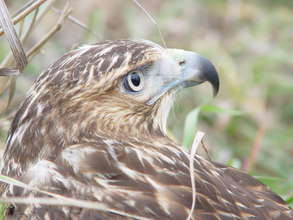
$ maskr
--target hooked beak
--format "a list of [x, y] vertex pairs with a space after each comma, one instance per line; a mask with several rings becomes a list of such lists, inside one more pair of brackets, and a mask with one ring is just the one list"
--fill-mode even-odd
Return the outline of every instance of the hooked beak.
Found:
[[160, 97], [170, 90], [174, 88], [182, 87], [184, 88], [198, 85], [202, 83], [207, 81], [212, 85], [213, 89], [213, 95], [216, 96], [218, 92], [219, 88], [219, 80], [218, 73], [216, 69], [212, 63], [207, 59], [194, 52], [186, 51], [178, 49], [167, 49], [166, 51], [168, 55], [170, 55], [177, 65], [177, 70], [168, 73], [168, 76], [165, 77], [165, 82], [163, 86], [160, 90], [152, 99], [148, 101], [148, 104], [152, 104], [157, 101]]
[[213, 96], [217, 95], [219, 88], [219, 80], [218, 73], [213, 64], [207, 59], [194, 52], [187, 51], [175, 49], [169, 49], [168, 51], [177, 61], [181, 67], [181, 72], [178, 76], [181, 82], [183, 87], [189, 87], [197, 85], [202, 83], [206, 81], [212, 85], [213, 89]]

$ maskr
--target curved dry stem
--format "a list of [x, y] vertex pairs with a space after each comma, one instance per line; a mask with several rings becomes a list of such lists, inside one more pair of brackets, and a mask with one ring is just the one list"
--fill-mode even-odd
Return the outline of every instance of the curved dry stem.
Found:
[[159, 34], [161, 40], [165, 48], [167, 48], [167, 45], [164, 39], [163, 35], [159, 26], [159, 25], [154, 18], [141, 4], [138, 0], [132, 0], [143, 12], [148, 18], [156, 27]]
[[191, 182], [192, 190], [192, 206], [191, 206], [189, 214], [186, 220], [191, 220], [193, 216], [194, 208], [195, 210], [196, 198], [196, 190], [194, 170], [194, 159], [197, 149], [203, 138], [205, 134], [204, 132], [198, 131], [195, 136], [192, 146], [189, 161], [189, 166]]

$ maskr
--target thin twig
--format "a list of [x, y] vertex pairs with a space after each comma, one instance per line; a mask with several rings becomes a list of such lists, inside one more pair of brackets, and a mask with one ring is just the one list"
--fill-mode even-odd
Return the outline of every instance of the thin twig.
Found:
[[211, 161], [211, 158], [207, 147], [205, 143], [204, 144], [204, 139], [202, 139], [201, 143], [204, 150], [206, 154], [209, 161]]
[[7, 110], [11, 103], [15, 93], [16, 83], [16, 77], [11, 77], [11, 80], [9, 88], [8, 99], [6, 106], [4, 110]]
[[[100, 39], [102, 39], [102, 37], [95, 32], [93, 31], [89, 28], [82, 22], [75, 17], [71, 15], [70, 15], [66, 18], [70, 21], [86, 31], [92, 34], [96, 37]], [[55, 8], [52, 8], [53, 12], [54, 12], [60, 15], [61, 13], [61, 11]]]
[[18, 36], [21, 36], [23, 32], [24, 26], [25, 21], [24, 23], [25, 19], [23, 19], [20, 23], [19, 25]]
[[257, 158], [258, 155], [261, 150], [262, 145], [262, 141], [265, 135], [266, 129], [266, 125], [265, 123], [261, 123], [257, 131], [255, 139], [251, 148], [250, 154], [248, 158], [243, 162], [242, 169], [248, 172], [253, 168], [256, 162]]
[[[29, 7], [24, 10], [14, 18], [13, 19], [12, 23], [15, 25], [16, 24], [22, 20], [29, 14], [34, 10], [37, 8], [39, 8], [42, 4], [46, 2], [48, 0], [38, 0], [33, 2], [35, 3], [29, 6], [31, 7]], [[2, 29], [0, 29], [0, 36], [4, 33]]]
[[64, 23], [64, 19], [71, 13], [71, 9], [69, 6], [69, 4], [66, 4], [58, 21], [57, 20], [57, 24], [53, 26], [51, 30], [33, 47], [27, 52], [27, 56], [29, 60], [31, 59], [33, 55], [37, 53], [42, 47], [54, 34], [60, 30], [63, 23]]
[[29, 26], [26, 31], [21, 37], [21, 40], [23, 44], [27, 39], [29, 35], [32, 31], [34, 27], [34, 25], [36, 21], [39, 10], [39, 9], [38, 7], [35, 11], [35, 12], [32, 19], [31, 20], [30, 24], [29, 25]]
[[[27, 39], [29, 35], [37, 25], [50, 10], [53, 4], [56, 0], [48, 0], [46, 5], [43, 10], [39, 14], [38, 11], [39, 8], [36, 8], [33, 19], [31, 21], [27, 30], [21, 37], [20, 41], [21, 41], [23, 45], [24, 43]], [[15, 85], [15, 77], [1, 77], [0, 80], [0, 94], [2, 94], [9, 86], [9, 97], [6, 106], [2, 106], [0, 109], [0, 113], [4, 111], [8, 108], [13, 96], [13, 90], [12, 90]], [[4, 67], [3, 68], [1, 72], [0, 70], [0, 75], [7, 76], [10, 72], [10, 76], [16, 76], [20, 74], [19, 70], [14, 68], [6, 68], [6, 66], [11, 66], [13, 61], [13, 55], [14, 54], [10, 53], [9, 54], [2, 62], [0, 66]]]
[[156, 27], [159, 34], [159, 35], [164, 47], [167, 48], [167, 45], [165, 41], [160, 28], [158, 24], [152, 15], [140, 4], [138, 0], [132, 0], [144, 13], [149, 19]]
[[[13, 55], [13, 57], [16, 63], [16, 68], [12, 68], [11, 71], [12, 72], [19, 74], [26, 66], [28, 62], [21, 41], [18, 36], [10, 18], [10, 15], [5, 3], [3, 0], [0, 0], [0, 22], [6, 37], [9, 43], [9, 45]], [[15, 79], [9, 79], [10, 83], [6, 86], [10, 85], [9, 92], [9, 97], [7, 103], [7, 104], [4, 108], [2, 107], [1, 111], [6, 109], [9, 105], [11, 102], [13, 95], [15, 91]], [[9, 73], [8, 72], [6, 67], [4, 70], [5, 74]], [[4, 90], [8, 87], [4, 86]], [[0, 72], [3, 72], [3, 70], [0, 69]]]
[[[30, 26], [27, 31], [25, 35], [21, 37], [21, 43], [22, 41], [23, 45], [27, 38], [26, 36], [32, 32], [34, 27], [39, 23], [42, 19], [49, 11], [52, 5], [56, 0], [48, 0], [48, 3], [42, 12], [38, 15], [38, 12], [36, 12], [34, 17], [37, 16], [36, 20], [34, 21], [35, 18], [33, 18]], [[1, 64], [2, 67], [10, 66], [13, 60], [13, 55], [11, 54], [9, 54], [4, 60]], [[25, 18], [24, 16], [23, 20]], [[36, 25], [31, 25], [34, 24]], [[0, 93], [1, 95], [1, 91]]]
[[[5, 90], [8, 86], [9, 85], [9, 90], [8, 99], [5, 106], [1, 107], [0, 112], [3, 112], [7, 110], [11, 103], [15, 93], [15, 87], [16, 81], [15, 77], [9, 79], [9, 84], [8, 83], [6, 88], [6, 86], [4, 86]], [[31, 32], [32, 30], [38, 14], [38, 8], [37, 8], [27, 30], [21, 37], [20, 42], [23, 44], [26, 40], [28, 36]], [[4, 69], [0, 69], [0, 75], [3, 76], [16, 76], [20, 75], [21, 71], [21, 69], [16, 68], [2, 68]], [[22, 25], [20, 27], [20, 34], [22, 34], [23, 30], [23, 25]], [[11, 53], [8, 57], [9, 59], [9, 56], [12, 61], [12, 54]], [[24, 21], [24, 20], [22, 20], [22, 24], [25, 22]], [[27, 63], [27, 59], [25, 56], [26, 61]], [[12, 75], [7, 75], [10, 73]]]
[[22, 7], [12, 14], [12, 16], [13, 18], [25, 10], [32, 5], [35, 1], [36, 0], [31, 0], [27, 2], [23, 5], [22, 6]]
[[[42, 19], [49, 11], [49, 10], [52, 5], [56, 0], [49, 0], [47, 6], [42, 11], [37, 18], [35, 22], [35, 25], [37, 25]], [[5, 57], [5, 58], [2, 62], [0, 66], [4, 68], [8, 66], [11, 66], [13, 62], [13, 54], [11, 53], [9, 53], [9, 55]], [[7, 83], [8, 79], [7, 77], [4, 77], [0, 78], [0, 94], [2, 94], [4, 90], [8, 87], [9, 83]], [[22, 43], [23, 45], [27, 37], [23, 37], [20, 39]], [[32, 27], [30, 31], [32, 31], [33, 27]], [[32, 32], [27, 32], [28, 34]], [[13, 69], [10, 70], [13, 71]], [[5, 75], [4, 73], [3, 75]]]

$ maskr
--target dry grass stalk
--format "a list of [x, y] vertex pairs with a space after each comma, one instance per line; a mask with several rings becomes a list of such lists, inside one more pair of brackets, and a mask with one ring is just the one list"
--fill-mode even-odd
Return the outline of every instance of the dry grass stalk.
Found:
[[[21, 9], [20, 8], [19, 13], [17, 13], [15, 17], [12, 21], [12, 22], [14, 25], [18, 23], [24, 19], [33, 11], [38, 8], [48, 0], [39, 0], [35, 1], [31, 1], [27, 4]], [[4, 31], [0, 29], [0, 37], [4, 32]]]
[[156, 27], [159, 34], [159, 36], [162, 42], [164, 47], [167, 48], [167, 46], [166, 41], [165, 41], [161, 30], [158, 23], [156, 21], [154, 17], [149, 13], [147, 9], [144, 8], [141, 3], [137, 0], [132, 0], [136, 6], [137, 5], [140, 8], [147, 17], [155, 26]]
[[119, 211], [106, 206], [102, 203], [95, 201], [80, 200], [66, 197], [58, 194], [45, 191], [34, 188], [24, 183], [9, 177], [1, 175], [0, 177], [0, 181], [6, 183], [10, 185], [14, 185], [25, 189], [49, 196], [51, 197], [18, 197], [0, 198], [0, 203], [12, 203], [23, 204], [32, 205], [30, 204], [39, 205], [57, 205], [77, 207], [97, 210], [105, 212], [111, 212], [120, 215], [140, 220], [151, 220], [148, 218], [142, 217], [140, 216], [132, 215], [126, 212]]
[[[100, 39], [102, 39], [102, 36], [98, 34], [85, 25], [85, 24], [75, 17], [71, 15], [70, 14], [67, 18], [68, 20], [74, 24], [75, 24], [81, 28], [82, 29], [88, 32], [94, 36]], [[58, 14], [61, 15], [62, 13], [61, 11], [55, 8], [52, 8], [53, 11]]]
[[267, 126], [265, 122], [261, 122], [259, 126], [254, 140], [253, 143], [252, 147], [251, 147], [249, 156], [245, 159], [241, 167], [244, 171], [249, 172], [253, 169], [257, 160], [257, 158], [261, 151], [263, 140], [266, 133]]
[[58, 20], [56, 25], [54, 25], [46, 35], [26, 53], [29, 58], [29, 60], [36, 54], [37, 54], [44, 45], [49, 40], [51, 39], [53, 35], [61, 29], [62, 25], [71, 12], [71, 9], [69, 3], [68, 1], [62, 12]]
[[190, 176], [191, 180], [192, 192], [192, 205], [188, 216], [186, 220], [191, 220], [193, 216], [194, 208], [195, 210], [196, 196], [196, 188], [195, 183], [194, 166], [194, 158], [199, 145], [202, 141], [203, 137], [204, 137], [205, 133], [198, 131], [195, 136], [192, 146], [190, 154], [189, 163]]
[[[23, 69], [27, 65], [22, 65], [18, 64], [16, 68], [10, 68], [13, 63], [14, 59], [23, 59], [23, 54], [26, 60], [31, 60], [32, 57], [37, 54], [40, 50], [45, 44], [61, 27], [64, 22], [64, 20], [70, 13], [69, 1], [66, 1], [66, 5], [64, 7], [56, 25], [54, 25], [44, 37], [35, 45], [28, 51], [27, 56], [24, 52], [21, 54], [10, 53], [4, 60], [1, 64], [1, 70], [0, 75], [5, 77], [0, 77], [0, 95], [9, 88], [8, 100], [6, 101], [6, 105], [1, 107], [0, 112], [4, 112], [10, 104], [15, 91], [15, 77], [10, 77], [19, 75]], [[24, 32], [20, 24], [20, 38], [18, 46], [23, 50], [22, 46], [26, 41], [33, 30], [39, 24], [46, 14], [50, 11], [55, 0], [40, 0], [38, 1], [31, 1], [24, 6], [19, 10], [18, 14], [14, 20], [13, 18], [13, 22], [9, 19], [10, 25], [8, 26], [13, 28], [12, 23], [22, 22], [23, 24], [25, 17], [34, 10], [35, 10], [33, 17], [30, 22], [26, 31]], [[39, 12], [39, 7], [46, 2], [47, 4], [40, 14]], [[14, 38], [8, 36], [8, 39], [13, 39], [18, 35], [14, 35]]]
[[[14, 26], [10, 18], [10, 16], [4, 0], [0, 0], [0, 22], [7, 39], [15, 60], [17, 69], [18, 70], [22, 71], [26, 66], [28, 62], [21, 42], [14, 28]], [[0, 69], [0, 73], [1, 75], [1, 71]]]

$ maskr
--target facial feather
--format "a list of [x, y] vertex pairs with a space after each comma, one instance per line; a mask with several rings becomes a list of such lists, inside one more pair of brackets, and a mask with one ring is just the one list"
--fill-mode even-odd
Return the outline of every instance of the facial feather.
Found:
[[[12, 124], [10, 135], [8, 139], [6, 151], [4, 155], [6, 161], [12, 161], [11, 154], [16, 162], [26, 166], [44, 156], [53, 155], [55, 151], [63, 146], [73, 144], [88, 136], [101, 134], [109, 136], [125, 137], [125, 132], [130, 136], [137, 137], [162, 132], [165, 128], [166, 116], [164, 112], [167, 108], [167, 97], [162, 102], [163, 108], [156, 106], [148, 106], [118, 91], [118, 84], [122, 76], [133, 69], [155, 61], [160, 57], [161, 49], [158, 45], [145, 41], [138, 43], [134, 41], [123, 40], [114, 42], [110, 41], [94, 45], [88, 45], [75, 50], [62, 57], [52, 65], [37, 79], [32, 88], [28, 93], [28, 97], [21, 106]], [[3, 170], [4, 174], [15, 172], [6, 166], [7, 170]], [[151, 114], [156, 110], [159, 114]], [[131, 123], [135, 128], [129, 127]], [[32, 155], [28, 149], [34, 152]], [[28, 158], [25, 162], [22, 158]], [[19, 149], [14, 153], [10, 152]]]

